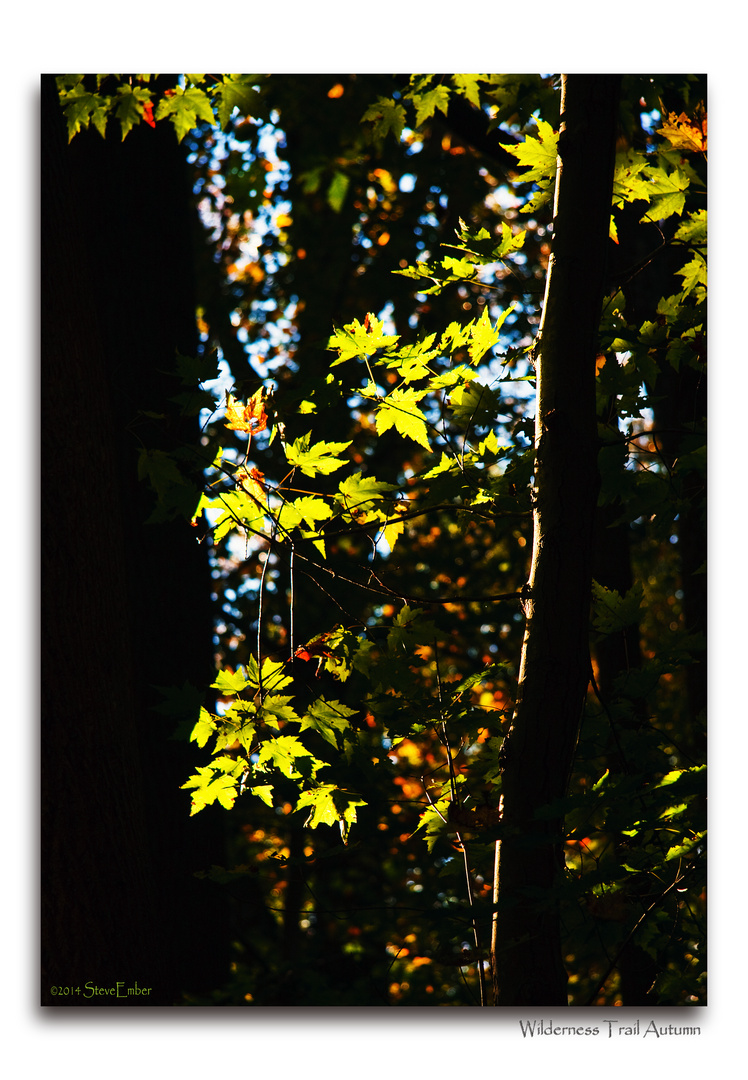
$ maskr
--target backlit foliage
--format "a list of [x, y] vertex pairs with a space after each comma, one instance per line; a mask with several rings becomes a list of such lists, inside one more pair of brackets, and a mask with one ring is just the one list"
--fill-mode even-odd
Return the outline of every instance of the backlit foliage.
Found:
[[[556, 80], [534, 76], [186, 76], [157, 94], [149, 76], [63, 76], [59, 83], [71, 138], [85, 126], [171, 124], [189, 152], [204, 247], [198, 268], [202, 354], [177, 360], [178, 408], [202, 417], [203, 442], [184, 451], [204, 460], [206, 484], [186, 512], [179, 460], [142, 452], [140, 470], [159, 497], [153, 520], [185, 515], [211, 552], [217, 610], [215, 683], [185, 732], [195, 745], [195, 772], [184, 784], [193, 813], [232, 811], [231, 866], [206, 868], [203, 876], [233, 891], [237, 941], [232, 976], [211, 1000], [229, 1004], [478, 1004], [490, 924], [494, 842], [500, 835], [501, 747], [514, 702], [532, 527], [534, 342], [551, 243], [558, 112]], [[562, 902], [570, 1004], [626, 1004], [626, 958], [635, 947], [656, 1004], [704, 1004], [704, 767], [702, 567], [694, 554], [704, 530], [705, 441], [701, 393], [705, 366], [706, 236], [706, 114], [697, 77], [646, 78], [626, 77], [611, 215], [611, 257], [597, 363], [601, 539], [591, 615], [592, 679], [565, 813], [566, 874]], [[643, 298], [652, 263], [658, 291]]]

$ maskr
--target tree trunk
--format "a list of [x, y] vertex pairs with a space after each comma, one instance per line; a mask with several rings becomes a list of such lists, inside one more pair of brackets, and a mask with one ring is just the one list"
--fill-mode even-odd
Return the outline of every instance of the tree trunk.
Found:
[[495, 1005], [553, 1006], [567, 1004], [566, 977], [562, 955], [557, 889], [563, 866], [563, 818], [537, 819], [537, 811], [565, 795], [590, 673], [588, 636], [593, 533], [598, 486], [595, 392], [595, 358], [608, 244], [620, 79], [616, 76], [564, 76], [554, 212], [554, 234], [538, 348], [534, 533], [532, 565], [525, 604], [526, 624], [515, 714], [505, 745], [502, 785], [502, 840], [497, 844], [492, 949]]
[[[169, 413], [175, 349], [194, 352], [196, 343], [191, 276], [189, 179], [184, 158], [170, 129], [135, 129], [123, 144], [116, 129], [103, 141], [95, 131], [79, 134], [69, 146], [54, 80], [45, 76], [42, 85], [42, 343], [44, 372], [41, 417], [44, 483], [41, 489], [42, 549], [42, 1003], [59, 1005], [175, 1005], [184, 989], [212, 989], [228, 972], [228, 943], [222, 904], [193, 873], [223, 859], [218, 823], [190, 820], [188, 796], [178, 788], [188, 774], [191, 751], [170, 738], [180, 718], [161, 715], [156, 687], [210, 682], [211, 615], [209, 567], [186, 522], [147, 525], [154, 499], [137, 477], [139, 410]], [[197, 423], [178, 421], [164, 436], [164, 451], [197, 438]], [[150, 993], [118, 998], [84, 992], [87, 983], [105, 989], [136, 984]]]

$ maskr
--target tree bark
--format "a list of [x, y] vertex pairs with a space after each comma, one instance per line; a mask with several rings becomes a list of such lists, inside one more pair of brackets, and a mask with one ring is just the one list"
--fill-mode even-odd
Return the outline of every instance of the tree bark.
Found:
[[[42, 859], [42, 1003], [53, 1005], [173, 1005], [187, 989], [211, 990], [228, 972], [228, 943], [223, 901], [193, 873], [223, 859], [221, 825], [189, 819], [189, 798], [178, 788], [189, 773], [190, 748], [170, 739], [179, 719], [160, 714], [157, 686], [208, 685], [210, 673], [211, 626], [209, 567], [186, 522], [147, 525], [154, 499], [137, 476], [139, 410], [169, 413], [175, 348], [194, 353], [196, 342], [191, 274], [189, 177], [184, 156], [170, 130], [135, 129], [123, 143], [115, 129], [103, 141], [95, 131], [81, 133], [69, 144], [53, 78], [42, 80], [42, 354], [42, 608], [41, 837]], [[197, 424], [178, 420], [164, 436], [164, 451], [197, 438]], [[113, 998], [84, 988], [135, 987], [151, 992]]]
[[566, 975], [563, 963], [557, 888], [563, 868], [563, 817], [538, 818], [537, 812], [566, 793], [590, 671], [588, 634], [593, 536], [598, 487], [595, 391], [595, 357], [608, 246], [620, 76], [577, 76], [563, 76], [552, 246], [537, 356], [537, 406], [535, 431], [534, 546], [525, 606], [526, 622], [515, 714], [504, 747], [502, 786], [502, 838], [497, 845], [492, 943], [494, 1004], [505, 1006], [567, 1005]]

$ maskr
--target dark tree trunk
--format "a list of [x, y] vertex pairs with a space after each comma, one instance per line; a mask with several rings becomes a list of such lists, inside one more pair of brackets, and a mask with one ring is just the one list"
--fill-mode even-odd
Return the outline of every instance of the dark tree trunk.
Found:
[[492, 955], [495, 1005], [551, 1006], [567, 1004], [566, 979], [562, 956], [559, 912], [554, 890], [563, 867], [562, 819], [536, 820], [536, 811], [565, 795], [589, 677], [589, 616], [593, 533], [598, 486], [595, 384], [595, 356], [608, 245], [620, 78], [615, 76], [564, 76], [553, 241], [538, 351], [534, 533], [533, 559], [525, 610], [527, 618], [515, 715], [506, 743], [502, 784], [502, 839], [497, 848]]
[[[191, 276], [189, 181], [184, 158], [170, 129], [135, 129], [123, 143], [114, 126], [104, 141], [96, 132], [82, 133], [69, 146], [53, 78], [42, 79], [42, 529], [42, 1003], [47, 1004], [114, 1004], [108, 995], [85, 996], [85, 985], [150, 988], [150, 994], [126, 997], [126, 1004], [174, 1005], [184, 990], [207, 990], [224, 978], [228, 964], [222, 908], [193, 872], [221, 859], [221, 838], [214, 823], [189, 820], [189, 797], [179, 787], [189, 773], [184, 750], [170, 738], [180, 718], [154, 711], [160, 701], [156, 686], [208, 685], [211, 649], [210, 582], [207, 561], [185, 522], [145, 525], [153, 507], [152, 496], [137, 477], [139, 410], [174, 413], [167, 400], [179, 387], [163, 373], [173, 369], [175, 349], [194, 353], [196, 344]], [[160, 435], [162, 450], [196, 438], [193, 422], [176, 421]], [[81, 989], [81, 994], [53, 995], [54, 986]]]

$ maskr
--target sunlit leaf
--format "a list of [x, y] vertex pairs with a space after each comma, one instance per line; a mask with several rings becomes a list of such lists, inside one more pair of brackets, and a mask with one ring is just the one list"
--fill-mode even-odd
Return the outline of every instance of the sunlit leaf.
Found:
[[347, 460], [340, 460], [339, 455], [351, 445], [350, 441], [342, 442], [329, 442], [321, 441], [310, 446], [310, 434], [308, 433], [295, 440], [293, 444], [286, 444], [285, 449], [287, 459], [289, 464], [299, 467], [304, 475], [312, 477], [318, 474], [327, 475], [348, 464]]
[[170, 118], [175, 128], [179, 143], [197, 124], [198, 120], [202, 120], [209, 124], [215, 124], [215, 116], [208, 95], [202, 90], [194, 86], [183, 88], [177, 85], [170, 95], [162, 98], [157, 107], [155, 115], [156, 119]]
[[356, 710], [350, 708], [335, 700], [330, 701], [320, 698], [311, 704], [301, 721], [300, 731], [313, 730], [333, 746], [338, 747], [338, 735], [350, 728], [349, 717], [355, 715]]
[[426, 419], [417, 404], [428, 392], [409, 388], [395, 390], [379, 404], [375, 420], [377, 432], [381, 435], [394, 427], [401, 436], [410, 438], [426, 449], [430, 449]]

